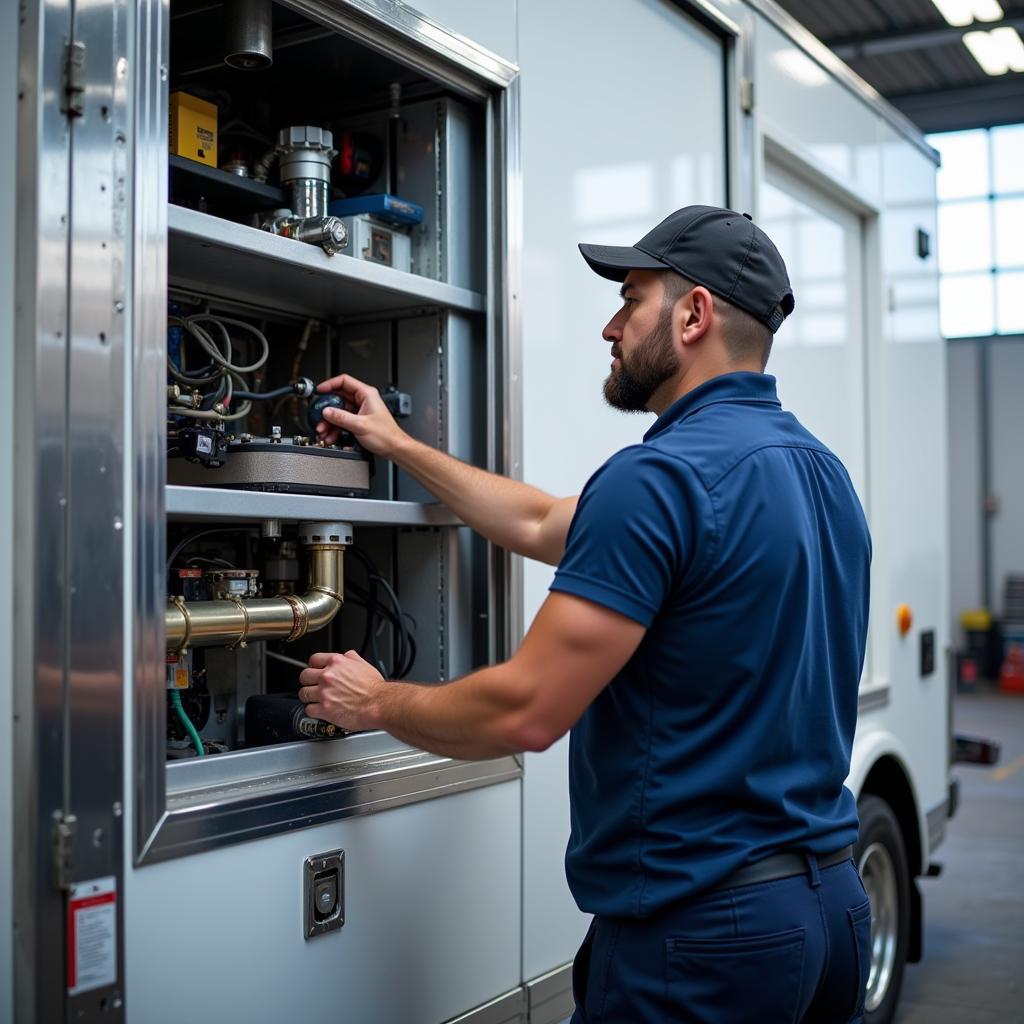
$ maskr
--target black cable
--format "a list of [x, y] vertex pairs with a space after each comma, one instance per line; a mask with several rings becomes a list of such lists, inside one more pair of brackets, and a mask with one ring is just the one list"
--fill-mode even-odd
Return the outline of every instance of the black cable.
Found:
[[293, 396], [298, 397], [293, 385], [291, 384], [266, 392], [255, 392], [240, 390], [233, 390], [233, 396], [244, 400], [259, 401], [272, 400], [284, 397]]
[[[360, 655], [368, 658], [383, 675], [388, 676], [377, 643], [377, 633], [384, 624], [390, 624], [393, 630], [397, 651], [390, 678], [397, 679], [405, 678], [412, 669], [416, 659], [415, 619], [403, 610], [393, 587], [367, 555], [355, 546], [348, 550], [361, 563], [367, 574], [367, 588], [350, 579], [346, 579], [346, 587], [356, 598], [355, 603], [365, 609], [366, 621]], [[387, 602], [381, 601], [378, 595], [378, 588], [387, 594]]]
[[400, 604], [393, 588], [389, 582], [378, 574], [373, 577], [374, 581], [379, 583], [388, 595], [399, 621], [399, 626], [397, 630], [398, 652], [396, 662], [396, 677], [401, 678], [400, 672], [406, 664], [406, 631], [401, 624], [402, 613]]

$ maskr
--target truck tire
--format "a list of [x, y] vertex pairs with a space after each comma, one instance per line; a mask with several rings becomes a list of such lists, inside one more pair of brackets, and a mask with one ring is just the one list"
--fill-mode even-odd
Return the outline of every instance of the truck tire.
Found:
[[877, 795], [865, 794], [858, 801], [860, 833], [855, 849], [854, 858], [872, 906], [870, 971], [866, 990], [864, 1024], [889, 1024], [894, 1019], [904, 972], [910, 936], [910, 878], [904, 842], [898, 822], [888, 803]]

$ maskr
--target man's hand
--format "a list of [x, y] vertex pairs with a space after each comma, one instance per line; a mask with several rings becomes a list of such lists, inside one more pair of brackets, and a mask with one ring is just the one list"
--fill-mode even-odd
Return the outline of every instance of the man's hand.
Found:
[[379, 727], [377, 714], [381, 689], [387, 686], [380, 673], [351, 649], [344, 654], [330, 653], [316, 653], [309, 659], [309, 667], [301, 672], [299, 678], [301, 686], [298, 695], [310, 716], [324, 720], [348, 731], [362, 731]]
[[343, 374], [320, 383], [316, 389], [320, 394], [335, 393], [343, 399], [348, 409], [329, 407], [324, 410], [324, 419], [316, 426], [318, 437], [329, 444], [335, 444], [342, 429], [351, 432], [364, 448], [376, 455], [389, 459], [408, 436], [397, 424], [381, 398], [377, 389], [347, 374]]

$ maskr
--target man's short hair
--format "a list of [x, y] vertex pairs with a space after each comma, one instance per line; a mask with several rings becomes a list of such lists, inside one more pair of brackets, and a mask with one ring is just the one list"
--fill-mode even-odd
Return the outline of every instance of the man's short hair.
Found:
[[[716, 295], [713, 295], [714, 307], [722, 321], [725, 346], [731, 360], [738, 363], [759, 360], [763, 371], [767, 364], [773, 342], [773, 333], [768, 327], [750, 314]], [[673, 271], [665, 271], [664, 305], [667, 310], [673, 308], [678, 300], [687, 294], [695, 287], [696, 283]]]

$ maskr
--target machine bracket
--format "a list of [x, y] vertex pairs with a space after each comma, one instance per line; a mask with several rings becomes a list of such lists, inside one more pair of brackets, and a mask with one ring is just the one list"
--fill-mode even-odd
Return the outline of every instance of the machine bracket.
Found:
[[73, 871], [73, 852], [77, 821], [76, 816], [72, 814], [66, 815], [58, 811], [53, 814], [52, 845], [52, 860], [54, 887], [59, 891], [66, 891], [71, 888]]
[[86, 59], [86, 44], [80, 41], [74, 40], [66, 45], [64, 65], [64, 94], [65, 100], [62, 111], [69, 120], [84, 116], [84, 100], [86, 73], [85, 63]]

